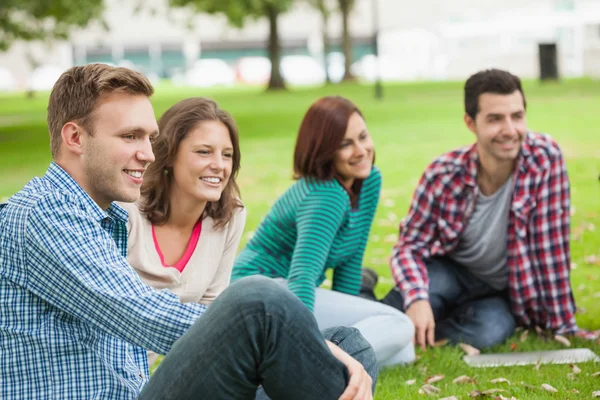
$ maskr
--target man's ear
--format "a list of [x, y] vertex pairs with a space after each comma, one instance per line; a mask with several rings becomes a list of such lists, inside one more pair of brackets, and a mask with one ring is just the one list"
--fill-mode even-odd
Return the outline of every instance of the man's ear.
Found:
[[469, 130], [475, 134], [477, 133], [476, 126], [476, 124], [474, 120], [469, 114], [465, 113], [463, 118], [465, 123], [465, 124]]
[[84, 134], [83, 129], [77, 124], [73, 122], [67, 122], [63, 127], [61, 131], [62, 143], [63, 148], [60, 152], [69, 152], [80, 155], [83, 153], [82, 138]]

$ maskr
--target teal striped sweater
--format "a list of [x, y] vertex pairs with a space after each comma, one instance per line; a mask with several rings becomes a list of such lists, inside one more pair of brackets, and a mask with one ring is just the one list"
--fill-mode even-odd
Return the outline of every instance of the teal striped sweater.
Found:
[[354, 295], [359, 294], [363, 256], [379, 198], [381, 186], [381, 173], [375, 166], [370, 175], [364, 182], [355, 209], [351, 208], [349, 195], [337, 180], [323, 181], [302, 178], [287, 190], [276, 202], [259, 226], [254, 235], [236, 259], [232, 275], [232, 281], [251, 275], [259, 274], [271, 277], [281, 277], [288, 279], [288, 288], [300, 298], [312, 311], [314, 307], [315, 288], [321, 284], [325, 278], [325, 270], [333, 268], [333, 290]]

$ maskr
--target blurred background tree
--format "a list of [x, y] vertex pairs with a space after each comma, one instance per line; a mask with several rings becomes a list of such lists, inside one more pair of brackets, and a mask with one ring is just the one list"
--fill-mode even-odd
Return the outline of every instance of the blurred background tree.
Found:
[[93, 20], [100, 20], [104, 9], [104, 0], [0, 0], [0, 51], [6, 51], [15, 41], [22, 40], [26, 41], [62, 39], [67, 38], [73, 29], [87, 26]]
[[214, 14], [222, 14], [226, 16], [231, 24], [237, 27], [242, 27], [249, 17], [254, 19], [267, 18], [269, 23], [268, 53], [271, 64], [271, 72], [267, 90], [280, 90], [285, 89], [285, 83], [280, 70], [281, 50], [280, 39], [278, 29], [278, 20], [279, 16], [287, 11], [291, 8], [293, 0], [170, 0], [171, 7], [190, 7], [196, 12]]

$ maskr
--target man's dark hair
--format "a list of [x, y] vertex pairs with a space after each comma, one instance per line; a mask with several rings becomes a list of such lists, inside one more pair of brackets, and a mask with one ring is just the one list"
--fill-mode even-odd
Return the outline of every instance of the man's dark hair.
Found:
[[474, 120], [479, 110], [479, 96], [484, 93], [507, 94], [511, 94], [518, 90], [522, 95], [524, 108], [526, 108], [526, 102], [519, 77], [505, 71], [497, 69], [489, 69], [478, 72], [467, 79], [464, 89], [464, 98], [465, 112]]

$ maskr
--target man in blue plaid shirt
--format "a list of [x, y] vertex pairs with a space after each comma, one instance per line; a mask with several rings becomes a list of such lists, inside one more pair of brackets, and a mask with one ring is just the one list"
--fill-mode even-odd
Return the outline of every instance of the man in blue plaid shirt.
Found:
[[[126, 261], [128, 214], [112, 201], [137, 201], [145, 169], [154, 159], [150, 141], [159, 133], [149, 98], [154, 88], [140, 73], [98, 64], [71, 68], [60, 77], [49, 98], [48, 117], [53, 161], [43, 178], [35, 178], [0, 207], [0, 399], [234, 399], [266, 398], [265, 392], [274, 399], [371, 399], [377, 372], [373, 351], [356, 330], [341, 327], [320, 333], [311, 312], [295, 296], [267, 278], [247, 278], [232, 285], [207, 309], [202, 304], [180, 303], [176, 295], [166, 290], [158, 291], [144, 284]], [[146, 349], [168, 355], [150, 380]]]

